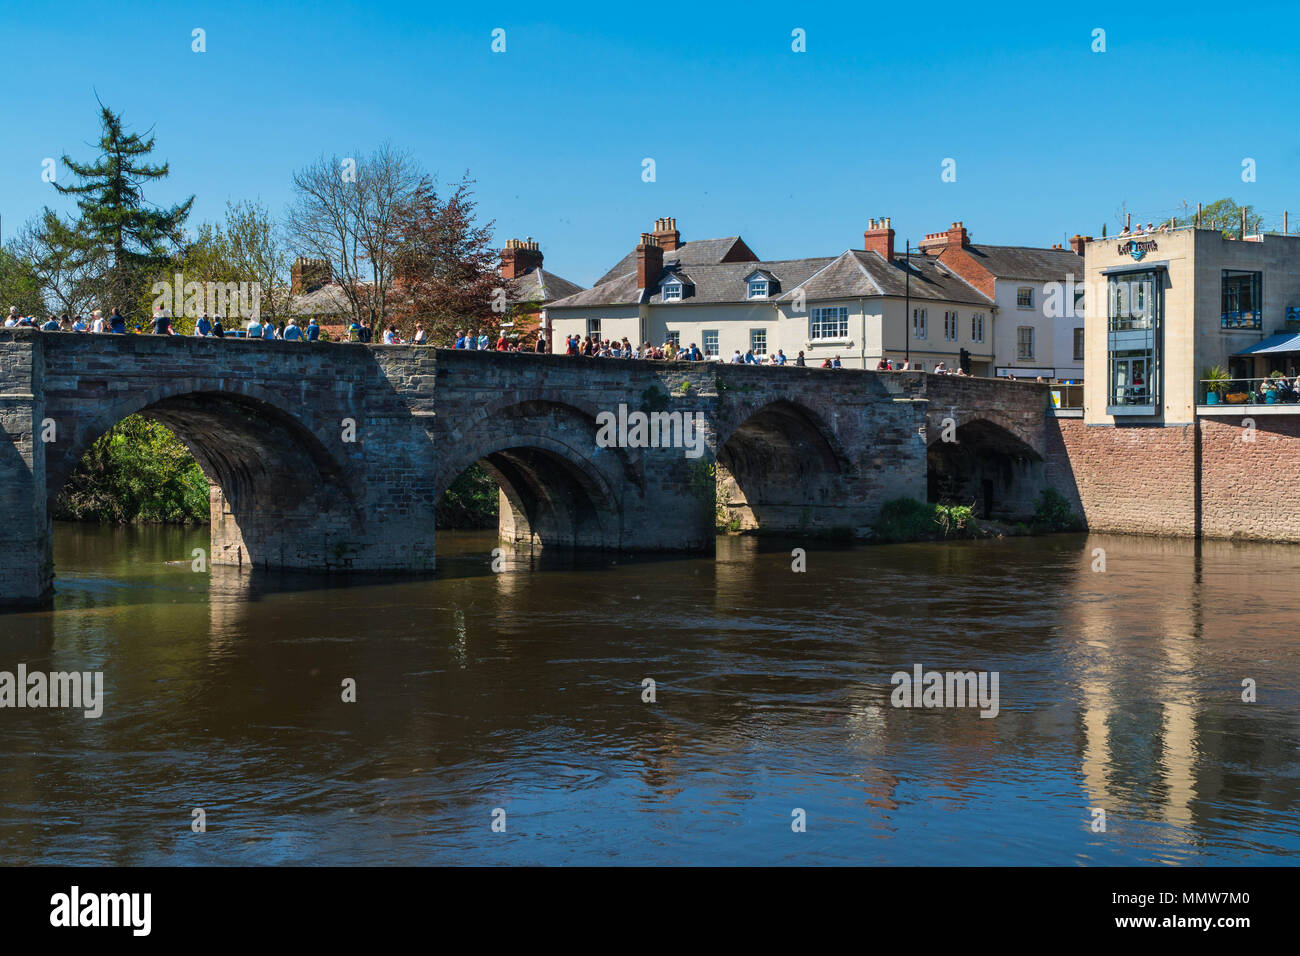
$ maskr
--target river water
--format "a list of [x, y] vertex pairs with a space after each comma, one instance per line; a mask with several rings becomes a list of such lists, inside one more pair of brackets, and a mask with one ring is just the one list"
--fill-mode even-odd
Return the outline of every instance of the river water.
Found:
[[[208, 546], [205, 529], [56, 527], [57, 602], [51, 612], [0, 615], [0, 670], [103, 671], [103, 716], [66, 709], [0, 709], [0, 858], [4, 863], [357, 864], [1116, 864], [1291, 863], [1300, 847], [1300, 547], [1074, 535], [962, 543], [846, 547], [770, 539], [719, 538], [716, 556], [646, 560], [513, 554], [493, 573], [494, 533], [441, 532], [435, 579], [342, 582], [191, 567], [191, 550]], [[997, 672], [1000, 710], [891, 707], [891, 674], [924, 669]], [[792, 548], [806, 548], [806, 572], [792, 571]], [[344, 680], [355, 680], [356, 702], [342, 701]], [[1243, 681], [1254, 681], [1256, 702], [1243, 702]], [[207, 831], [191, 829], [201, 807]]]

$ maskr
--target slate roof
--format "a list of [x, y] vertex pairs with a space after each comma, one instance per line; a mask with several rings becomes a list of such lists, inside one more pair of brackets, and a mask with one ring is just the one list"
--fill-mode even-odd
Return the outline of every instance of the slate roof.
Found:
[[995, 277], [1042, 281], [1061, 281], [1069, 272], [1081, 277], [1084, 259], [1069, 249], [1047, 249], [1027, 247], [982, 245], [970, 244], [965, 247], [965, 251], [978, 261]]
[[[877, 296], [904, 296], [908, 289], [908, 270], [901, 255], [890, 262], [875, 251], [847, 250], [839, 255], [788, 260], [699, 263], [670, 270], [690, 285], [684, 297], [667, 304], [705, 304], [790, 301], [801, 287], [808, 301]], [[910, 256], [910, 294], [913, 299], [948, 301], [990, 307], [993, 301], [937, 261], [919, 252]], [[633, 258], [631, 271], [600, 283], [587, 290], [549, 303], [551, 307], [566, 308], [638, 304], [641, 300]], [[771, 299], [749, 299], [746, 279], [757, 271], [767, 272], [779, 285]], [[665, 303], [658, 285], [647, 301], [650, 305]]]
[[[664, 257], [665, 265], [675, 260], [683, 267], [699, 264], [717, 264], [729, 257], [736, 259], [744, 257], [745, 261], [756, 262], [757, 258], [739, 236], [697, 240], [684, 242], [671, 252], [665, 250]], [[636, 251], [635, 247], [596, 282], [596, 286], [637, 271]]]
[[546, 271], [541, 267], [535, 267], [507, 282], [508, 298], [511, 304], [536, 302], [547, 304], [554, 300], [566, 297], [582, 291], [581, 286]]

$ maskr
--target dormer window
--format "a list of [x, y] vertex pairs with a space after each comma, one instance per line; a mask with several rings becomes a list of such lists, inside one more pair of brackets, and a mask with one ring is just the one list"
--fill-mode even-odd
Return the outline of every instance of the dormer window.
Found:
[[683, 286], [680, 281], [675, 280], [664, 283], [662, 287], [663, 301], [680, 300], [683, 294]]
[[748, 298], [752, 299], [759, 298], [765, 298], [768, 296], [769, 284], [767, 279], [751, 279], [748, 284]]

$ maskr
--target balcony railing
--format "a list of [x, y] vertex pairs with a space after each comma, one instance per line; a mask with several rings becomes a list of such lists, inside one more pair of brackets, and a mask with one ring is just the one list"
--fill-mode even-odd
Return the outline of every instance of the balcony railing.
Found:
[[1208, 405], [1263, 405], [1300, 404], [1300, 376], [1295, 377], [1234, 379], [1223, 381], [1201, 380], [1197, 402]]

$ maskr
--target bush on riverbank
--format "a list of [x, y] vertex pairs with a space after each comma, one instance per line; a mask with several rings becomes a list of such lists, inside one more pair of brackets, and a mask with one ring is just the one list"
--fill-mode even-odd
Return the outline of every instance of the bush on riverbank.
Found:
[[206, 523], [209, 519], [209, 482], [186, 448], [167, 427], [135, 415], [129, 416], [96, 440], [73, 472], [55, 504], [55, 519], [108, 523]]
[[873, 540], [883, 543], [970, 538], [977, 536], [980, 529], [971, 507], [960, 505], [945, 505], [934, 503], [923, 503], [911, 498], [898, 498], [884, 503], [873, 531]]
[[1067, 499], [1053, 489], [1046, 489], [1041, 493], [1037, 503], [1032, 527], [1037, 532], [1075, 532], [1084, 530], [1084, 523], [1081, 517], [1073, 512]]

